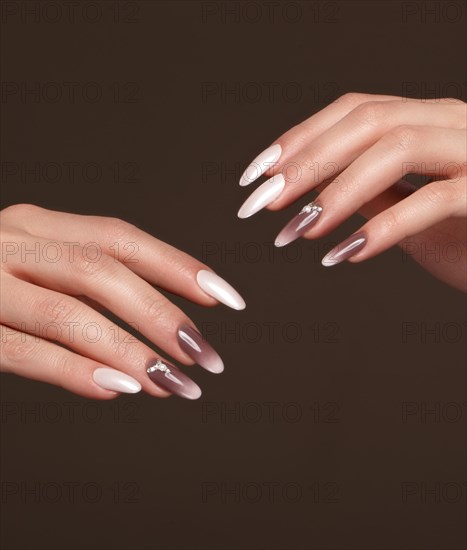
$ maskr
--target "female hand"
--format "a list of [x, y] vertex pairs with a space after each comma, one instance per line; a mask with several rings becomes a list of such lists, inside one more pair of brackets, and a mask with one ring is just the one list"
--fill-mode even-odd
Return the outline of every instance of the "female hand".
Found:
[[238, 310], [245, 308], [244, 300], [230, 285], [197, 260], [121, 220], [94, 216], [83, 216], [51, 211], [32, 205], [21, 204], [8, 207], [0, 213], [2, 249], [0, 318], [2, 338], [0, 365], [2, 371], [55, 384], [81, 395], [95, 399], [110, 399], [122, 392], [135, 393], [142, 389], [155, 397], [164, 397], [173, 393], [189, 399], [197, 399], [201, 393], [200, 388], [177, 368], [155, 354], [153, 350], [107, 319], [98, 309], [108, 310], [133, 327], [169, 355], [186, 365], [196, 362], [211, 372], [222, 373], [223, 363], [219, 356], [203, 339], [189, 318], [151, 285], [155, 285], [204, 306], [212, 306], [220, 302]]
[[[466, 104], [457, 99], [425, 100], [352, 93], [346, 95], [284, 134], [254, 160], [242, 175], [240, 186], [248, 185], [264, 174], [270, 178], [252, 193], [240, 209], [238, 216], [245, 219], [265, 207], [271, 210], [281, 210], [315, 188], [320, 194], [285, 226], [276, 239], [276, 246], [283, 246], [302, 236], [311, 240], [326, 235], [357, 211], [369, 219], [357, 232], [330, 251], [321, 262], [327, 267], [345, 261], [360, 262], [370, 258], [397, 244], [434, 275], [457, 288], [466, 290], [465, 256], [467, 179]], [[419, 189], [402, 179], [409, 173], [429, 175], [432, 181]]]

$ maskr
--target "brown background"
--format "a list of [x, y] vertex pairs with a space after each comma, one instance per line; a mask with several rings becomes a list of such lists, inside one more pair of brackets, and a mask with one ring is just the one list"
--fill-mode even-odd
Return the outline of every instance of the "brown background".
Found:
[[[200, 402], [152, 399], [145, 395], [122, 398], [113, 403], [92, 403], [48, 385], [8, 376], [2, 377], [2, 549], [219, 549], [240, 550], [461, 549], [466, 546], [465, 515], [466, 489], [465, 460], [465, 321], [463, 296], [433, 279], [394, 249], [360, 266], [320, 267], [322, 254], [362, 223], [355, 217], [322, 242], [293, 244], [288, 255], [270, 248], [275, 234], [296, 208], [239, 222], [235, 212], [250, 191], [237, 187], [239, 171], [277, 136], [348, 90], [418, 96], [466, 96], [464, 36], [466, 8], [465, 2], [273, 2], [270, 13], [266, 2], [139, 2], [97, 2], [82, 2], [71, 21], [64, 4], [53, 2], [9, 2], [2, 12], [2, 79], [11, 86], [2, 88], [2, 160], [22, 170], [37, 162], [44, 172], [36, 178], [2, 172], [2, 206], [25, 201], [64, 211], [115, 216], [131, 221], [160, 238], [204, 260], [237, 287], [247, 299], [248, 309], [239, 313], [221, 307], [209, 310], [175, 299], [207, 335], [226, 361], [226, 372], [218, 378], [195, 368], [191, 371], [205, 392]], [[39, 86], [39, 96], [20, 95], [25, 86]], [[78, 163], [74, 181], [64, 173], [69, 162]], [[93, 183], [90, 162], [102, 172]], [[20, 11], [39, 5], [37, 17]], [[54, 182], [53, 167], [58, 164], [64, 171]], [[66, 95], [73, 81], [74, 100]], [[91, 101], [96, 88], [102, 95]]]

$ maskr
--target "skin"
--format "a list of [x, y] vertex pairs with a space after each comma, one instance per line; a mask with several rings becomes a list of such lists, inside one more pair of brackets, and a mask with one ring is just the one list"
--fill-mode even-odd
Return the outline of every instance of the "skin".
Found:
[[[265, 173], [269, 177], [282, 172], [286, 182], [283, 193], [266, 208], [274, 211], [283, 209], [313, 190], [320, 192], [314, 200], [324, 208], [318, 221], [303, 237], [316, 240], [328, 234], [357, 211], [369, 220], [358, 231], [366, 232], [368, 241], [361, 251], [347, 261], [355, 263], [369, 259], [398, 244], [429, 272], [453, 287], [466, 291], [467, 283], [465, 266], [466, 254], [467, 167], [466, 104], [457, 99], [421, 100], [387, 96], [353, 93], [345, 95], [324, 109], [288, 131], [272, 143], [282, 145], [282, 154], [278, 162]], [[404, 180], [407, 173], [428, 174], [431, 182], [418, 189]], [[440, 254], [426, 253], [437, 248]]]
[[[0, 322], [2, 331], [2, 343], [0, 355], [0, 370], [54, 384], [91, 399], [111, 399], [117, 396], [116, 392], [100, 388], [92, 379], [92, 372], [99, 367], [111, 367], [126, 373], [140, 382], [144, 391], [156, 397], [166, 397], [170, 394], [150, 381], [145, 371], [148, 361], [157, 358], [153, 350], [113, 323], [102, 312], [108, 310], [132, 326], [167, 354], [186, 365], [194, 363], [181, 349], [176, 340], [176, 328], [185, 323], [196, 327], [185, 314], [151, 285], [157, 286], [203, 306], [215, 306], [218, 302], [200, 290], [195, 278], [198, 271], [209, 268], [197, 260], [119, 219], [54, 212], [32, 205], [21, 204], [6, 208], [0, 214], [1, 239], [2, 243]], [[82, 328], [88, 323], [95, 323], [103, 331], [98, 339], [95, 331]], [[22, 254], [21, 250], [34, 250], [36, 245], [41, 253], [37, 262], [34, 254]], [[98, 243], [102, 256], [96, 261], [96, 246], [86, 247], [87, 243]], [[55, 261], [57, 245], [62, 252], [60, 259]], [[59, 325], [63, 330], [54, 330]], [[119, 244], [118, 254], [115, 243]]]
[[[92, 372], [99, 367], [111, 367], [126, 373], [139, 381], [144, 391], [156, 397], [170, 395], [148, 379], [144, 368], [155, 356], [153, 350], [107, 319], [101, 311], [110, 311], [126, 323], [134, 325], [140, 333], [166, 353], [187, 366], [194, 363], [178, 346], [175, 329], [183, 324], [194, 325], [186, 315], [152, 286], [156, 286], [204, 306], [212, 306], [219, 303], [203, 292], [195, 281], [197, 272], [208, 267], [191, 257], [119, 219], [54, 212], [32, 205], [14, 205], [0, 212], [2, 249], [1, 278], [0, 326], [2, 333], [0, 370], [57, 385], [91, 399], [111, 399], [119, 394], [100, 388], [92, 379]], [[364, 248], [348, 261], [359, 262], [375, 256], [396, 244], [403, 246], [426, 269], [440, 279], [456, 288], [466, 290], [466, 226], [467, 180], [466, 103], [453, 99], [426, 101], [362, 94], [347, 94], [334, 103], [287, 132], [274, 142], [280, 144], [283, 152], [277, 164], [265, 174], [270, 177], [282, 171], [286, 181], [285, 189], [277, 200], [267, 207], [271, 210], [282, 210], [311, 190], [320, 192], [316, 201], [324, 208], [319, 220], [304, 236], [310, 239], [323, 237], [357, 211], [369, 220], [358, 230], [366, 233], [368, 241]], [[430, 174], [432, 181], [418, 190], [402, 179], [407, 171]], [[101, 328], [103, 335], [91, 344], [82, 327], [89, 322]], [[433, 250], [436, 246], [442, 251], [454, 246], [461, 253], [454, 263], [448, 254], [425, 254], [423, 250]], [[86, 243], [97, 243], [102, 255], [96, 260]], [[56, 261], [49, 243], [55, 243], [64, 254]], [[67, 328], [59, 332], [43, 332], [48, 324]], [[39, 262], [33, 254], [22, 254], [21, 250], [32, 250], [39, 246]], [[71, 333], [74, 322], [78, 328]]]

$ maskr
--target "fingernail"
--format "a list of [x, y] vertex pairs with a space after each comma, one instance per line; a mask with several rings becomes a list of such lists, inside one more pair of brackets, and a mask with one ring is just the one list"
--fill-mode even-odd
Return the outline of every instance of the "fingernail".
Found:
[[364, 232], [360, 232], [351, 236], [332, 249], [322, 260], [322, 265], [327, 267], [341, 263], [354, 255], [363, 248], [367, 240]]
[[238, 217], [243, 219], [251, 216], [256, 213], [275, 200], [281, 193], [285, 185], [285, 180], [282, 174], [278, 174], [265, 182], [253, 192], [240, 208], [238, 212]]
[[238, 292], [228, 283], [223, 279], [213, 272], [206, 270], [201, 270], [196, 274], [197, 282], [201, 289], [210, 296], [216, 299], [220, 302], [236, 310], [243, 310], [246, 306], [245, 302]]
[[221, 373], [224, 369], [224, 365], [222, 360], [215, 350], [205, 341], [199, 332], [188, 325], [184, 324], [178, 328], [177, 334], [179, 345], [186, 354], [198, 364], [207, 370], [213, 373]]
[[247, 186], [256, 180], [277, 162], [282, 153], [282, 147], [278, 144], [274, 144], [264, 151], [253, 160], [243, 173], [240, 179], [240, 186]]
[[152, 382], [166, 390], [180, 397], [193, 400], [198, 399], [201, 395], [201, 390], [197, 384], [183, 373], [176, 366], [164, 362], [160, 359], [156, 359], [147, 369], [148, 375]]
[[138, 393], [141, 389], [141, 384], [134, 378], [113, 368], [98, 368], [94, 370], [92, 377], [95, 383], [105, 389], [125, 393]]
[[275, 247], [282, 247], [296, 240], [301, 236], [317, 222], [322, 211], [322, 207], [312, 202], [302, 208], [298, 215], [291, 219], [289, 222], [281, 231], [277, 236], [275, 242]]

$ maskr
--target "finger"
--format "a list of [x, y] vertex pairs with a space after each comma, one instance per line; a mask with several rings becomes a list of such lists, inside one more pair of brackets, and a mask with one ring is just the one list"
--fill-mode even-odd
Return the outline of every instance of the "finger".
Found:
[[370, 101], [377, 102], [398, 101], [411, 104], [420, 101], [386, 95], [375, 95], [363, 93], [347, 93], [317, 113], [292, 128], [278, 138], [273, 144], [254, 159], [245, 170], [240, 179], [240, 185], [245, 186], [251, 184], [264, 174], [269, 177], [287, 170], [287, 165], [291, 164], [293, 169], [293, 157], [299, 153], [304, 146], [315, 139], [360, 105]]
[[[100, 363], [74, 353], [62, 347], [36, 336], [25, 333], [4, 325], [0, 325], [1, 340], [2, 344], [0, 350], [0, 369], [4, 372], [12, 373], [24, 377], [56, 385], [72, 392], [91, 399], [112, 399], [119, 394], [115, 391], [109, 391], [95, 382], [93, 376], [96, 370], [98, 374], [104, 369], [117, 373], [117, 380], [124, 381], [119, 375], [126, 376]], [[132, 378], [128, 377], [126, 388], [133, 388], [135, 394], [141, 387], [138, 382]], [[116, 379], [114, 375], [114, 382], [116, 385]], [[121, 389], [125, 389], [124, 384]]]
[[466, 104], [410, 103], [398, 101], [372, 101], [361, 104], [326, 131], [313, 140], [302, 141], [301, 149], [281, 172], [284, 177], [284, 187], [279, 197], [268, 205], [269, 210], [279, 210], [296, 201], [299, 197], [315, 188], [324, 180], [341, 172], [370, 147], [391, 130], [401, 125], [422, 126], [426, 125], [457, 129], [465, 128]]
[[322, 263], [326, 266], [335, 265], [351, 258], [351, 262], [358, 262], [372, 257], [384, 251], [407, 238], [416, 235], [449, 218], [465, 216], [467, 204], [467, 177], [463, 177], [455, 180], [436, 181], [423, 187], [401, 201], [380, 213], [370, 220], [356, 233], [338, 245], [324, 257]]
[[[182, 311], [148, 283], [123, 265], [104, 254], [92, 261], [84, 258], [84, 251], [80, 251], [73, 262], [58, 252], [59, 248], [55, 248], [52, 252], [48, 251], [54, 260], [35, 262], [35, 255], [27, 255], [23, 258], [20, 254], [10, 255], [7, 262], [8, 268], [13, 275], [50, 289], [66, 294], [83, 295], [110, 311], [149, 339], [162, 350], [184, 364], [191, 364], [195, 361], [211, 372], [222, 373], [223, 363], [219, 356], [209, 344], [203, 339], [193, 323]], [[32, 250], [35, 246], [40, 250], [47, 250], [49, 242], [36, 237], [30, 238], [26, 236], [24, 240], [25, 250]], [[197, 345], [193, 344], [193, 338], [197, 339]]]
[[[323, 209], [315, 224], [303, 234], [307, 238], [320, 237], [332, 230], [392, 185], [397, 180], [409, 173], [435, 173], [437, 177], [454, 180], [461, 178], [465, 170], [465, 152], [467, 145], [466, 136], [464, 130], [458, 130], [418, 126], [400, 126], [387, 134], [362, 155], [319, 195], [315, 202]], [[425, 159], [431, 159], [428, 164]]]
[[[55, 241], [58, 234], [66, 249], [62, 252], [69, 258], [75, 259], [79, 251], [85, 251], [86, 256], [104, 254], [123, 264], [141, 277], [153, 284], [205, 306], [212, 306], [221, 302], [235, 309], [243, 309], [246, 304], [238, 293], [225, 281], [211, 271], [209, 267], [183, 252], [155, 238], [134, 226], [119, 219], [94, 216], [85, 216], [51, 211], [32, 205], [16, 205], [3, 211], [1, 217], [5, 224], [13, 219], [21, 220], [22, 228], [32, 234]], [[210, 284], [206, 283], [206, 270], [211, 280]]]
[[148, 377], [146, 371], [147, 365], [157, 358], [157, 354], [150, 348], [116, 325], [75, 298], [57, 292], [39, 287], [31, 283], [19, 280], [9, 274], [3, 274], [0, 291], [2, 306], [0, 316], [0, 322], [17, 330], [38, 336], [47, 340], [53, 340], [81, 355], [125, 373], [137, 380], [145, 391], [154, 396], [163, 397], [168, 395], [167, 391], [154, 385]]

